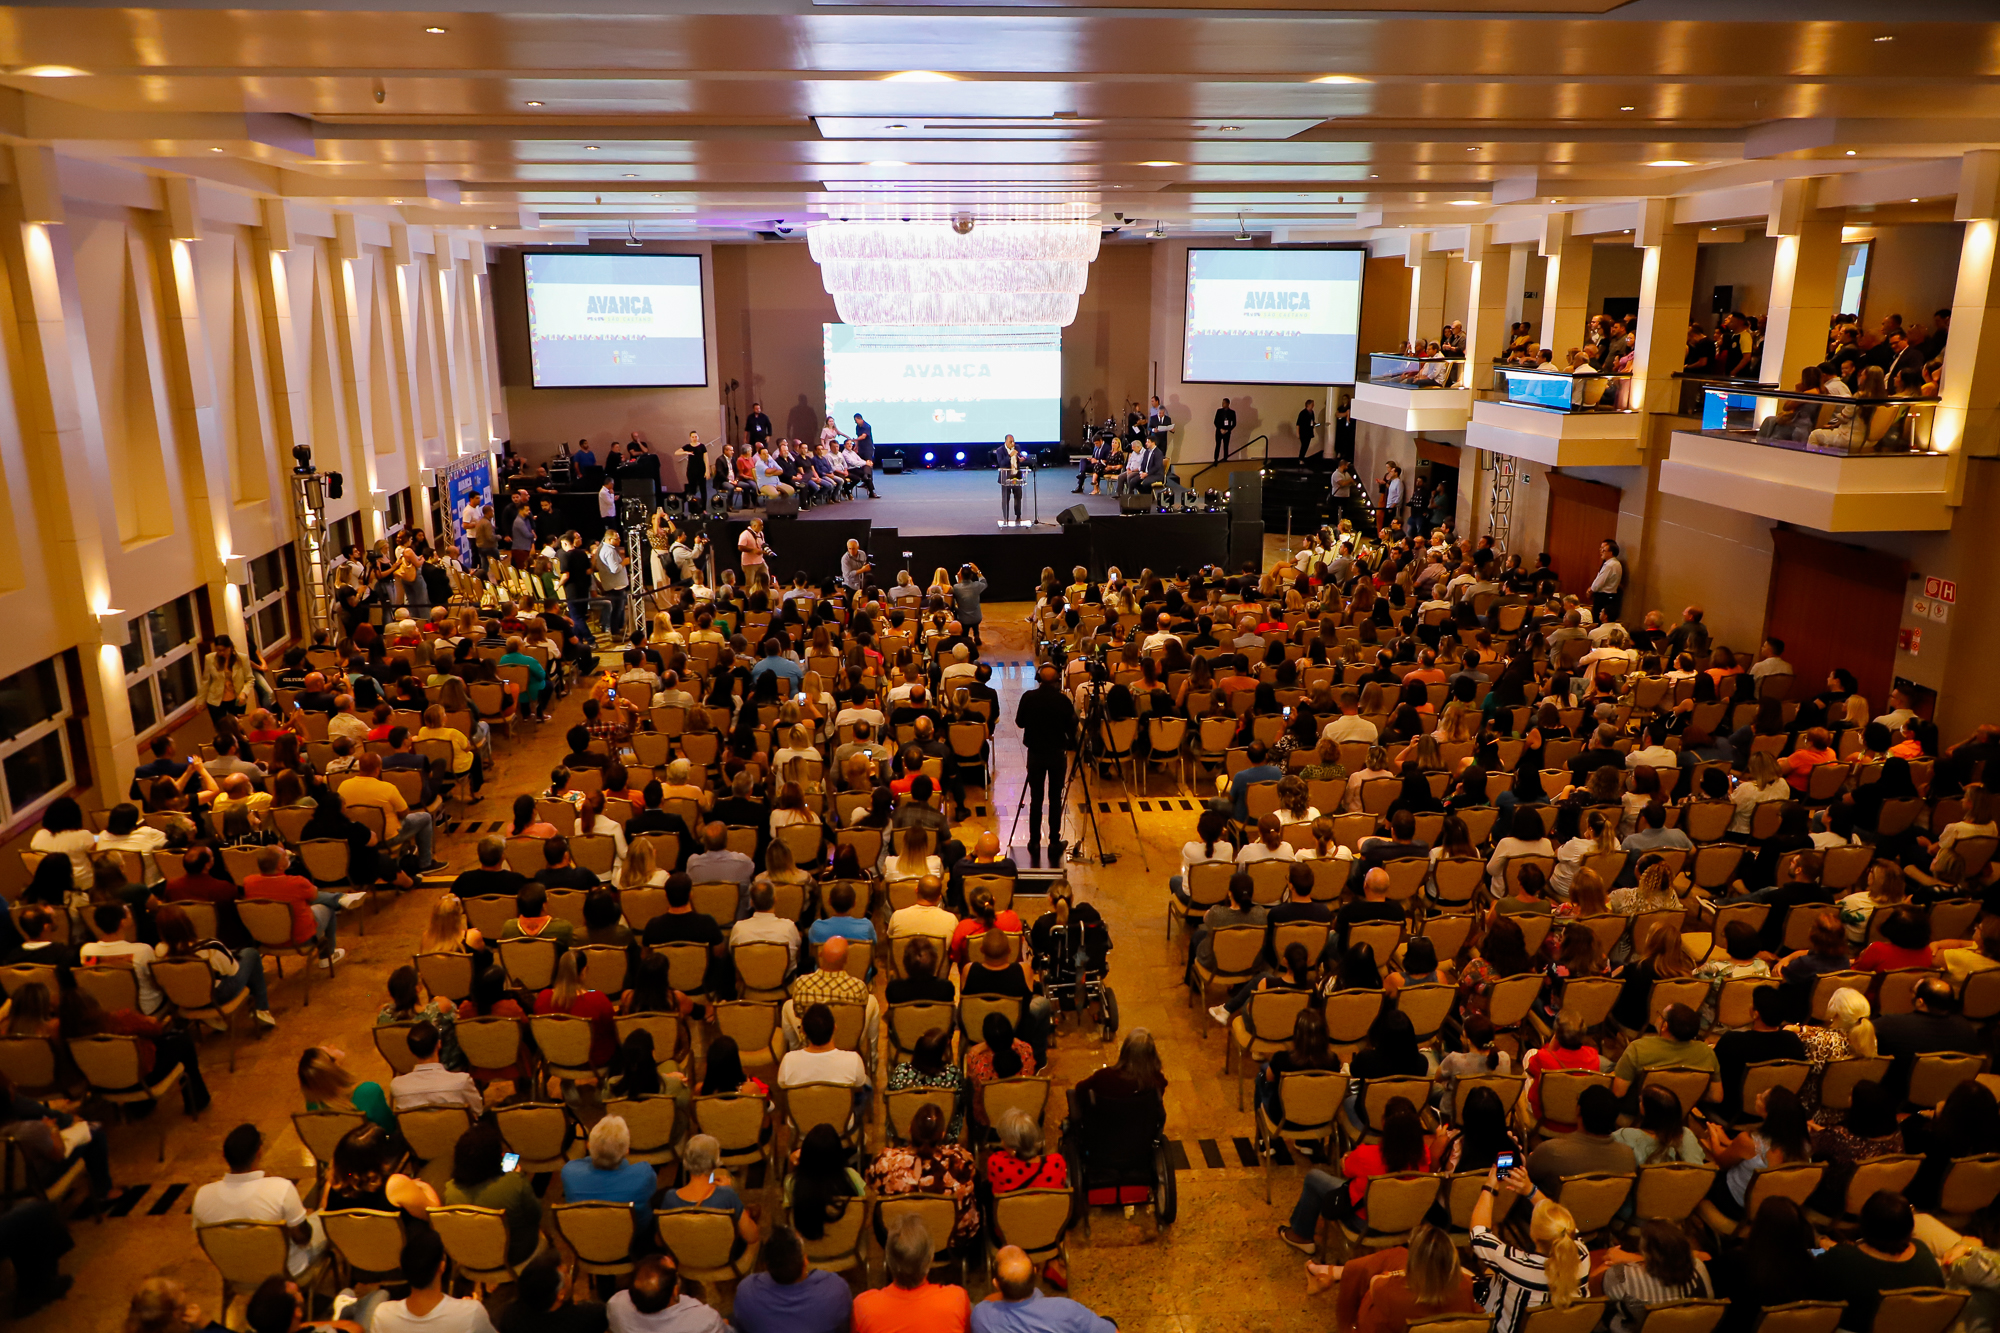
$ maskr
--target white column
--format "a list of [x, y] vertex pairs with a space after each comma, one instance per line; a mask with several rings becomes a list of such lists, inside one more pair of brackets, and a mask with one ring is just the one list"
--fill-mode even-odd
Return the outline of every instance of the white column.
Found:
[[2000, 151], [1983, 149], [1964, 156], [1956, 215], [1965, 225], [1933, 436], [1934, 447], [1973, 456], [1991, 456], [2000, 452], [2000, 284], [1996, 251], [2000, 246]]
[[1594, 245], [1590, 238], [1572, 236], [1572, 214], [1562, 213], [1546, 216], [1539, 252], [1547, 261], [1543, 286], [1544, 296], [1542, 324], [1539, 336], [1540, 345], [1548, 349], [1559, 365], [1568, 348], [1582, 346], [1588, 315], [1588, 298]]
[[1829, 323], [1839, 298], [1841, 230], [1840, 220], [1823, 215], [1818, 208], [1820, 178], [1796, 178], [1773, 183], [1766, 235], [1776, 239], [1764, 349], [1759, 372], [1760, 379], [1787, 389], [1795, 386], [1802, 368], [1823, 360]]
[[1448, 255], [1430, 251], [1428, 232], [1414, 232], [1409, 239], [1409, 248], [1406, 254], [1406, 266], [1412, 270], [1407, 338], [1414, 344], [1437, 340], [1442, 331]]
[[1634, 242], [1644, 250], [1639, 311], [1635, 333], [1633, 404], [1638, 411], [1671, 415], [1678, 408], [1678, 384], [1672, 377], [1684, 363], [1685, 332], [1689, 318], [1697, 245], [1696, 232], [1672, 224], [1673, 199], [1643, 199], [1639, 225], [1634, 232]]
[[1474, 224], [1468, 227], [1464, 258], [1471, 267], [1466, 330], [1467, 383], [1476, 389], [1491, 388], [1491, 364], [1504, 352], [1507, 330], [1507, 283], [1510, 270], [1509, 248], [1492, 245], [1489, 224]]

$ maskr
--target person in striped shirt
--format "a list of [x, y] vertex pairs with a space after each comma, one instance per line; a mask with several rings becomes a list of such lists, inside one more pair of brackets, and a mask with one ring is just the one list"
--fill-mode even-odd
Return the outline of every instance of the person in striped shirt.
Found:
[[[1585, 1293], [1589, 1253], [1577, 1235], [1575, 1220], [1568, 1210], [1536, 1189], [1524, 1168], [1517, 1166], [1503, 1177], [1494, 1165], [1470, 1217], [1471, 1252], [1489, 1271], [1484, 1307], [1494, 1320], [1493, 1333], [1518, 1333], [1530, 1311], [1545, 1304], [1560, 1310]], [[1506, 1243], [1492, 1230], [1496, 1196], [1502, 1189], [1528, 1198], [1533, 1206], [1529, 1230], [1536, 1248], [1527, 1251]]]

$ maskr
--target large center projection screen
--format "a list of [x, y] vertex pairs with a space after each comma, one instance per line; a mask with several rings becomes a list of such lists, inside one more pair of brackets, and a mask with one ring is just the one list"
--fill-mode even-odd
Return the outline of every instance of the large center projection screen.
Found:
[[1327, 386], [1354, 383], [1364, 254], [1358, 250], [1310, 250], [1190, 249], [1188, 255], [1183, 382], [1206, 382]]
[[524, 257], [533, 381], [536, 388], [701, 386], [707, 384], [700, 257], [691, 255], [588, 255], [528, 253]]
[[1010, 433], [1022, 444], [1056, 443], [1060, 438], [1061, 332], [1057, 326], [900, 327], [823, 324], [823, 341], [827, 411], [842, 430], [851, 432], [855, 412], [867, 418], [878, 446], [984, 444], [997, 442]]

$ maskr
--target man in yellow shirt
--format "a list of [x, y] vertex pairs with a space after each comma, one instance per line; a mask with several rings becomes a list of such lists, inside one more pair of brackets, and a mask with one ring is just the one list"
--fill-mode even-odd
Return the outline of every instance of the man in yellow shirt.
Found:
[[446, 863], [433, 859], [434, 827], [429, 812], [411, 809], [397, 788], [381, 777], [382, 764], [380, 755], [369, 753], [362, 755], [357, 767], [358, 776], [349, 779], [341, 785], [338, 792], [343, 808], [350, 812], [358, 808], [373, 807], [383, 811], [385, 833], [383, 850], [393, 852], [413, 843], [418, 857], [418, 873], [433, 873], [447, 868]]

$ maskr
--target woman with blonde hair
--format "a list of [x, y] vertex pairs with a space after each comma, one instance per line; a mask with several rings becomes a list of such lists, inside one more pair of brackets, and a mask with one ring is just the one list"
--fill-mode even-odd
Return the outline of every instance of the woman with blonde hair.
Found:
[[1768, 751], [1758, 750], [1749, 755], [1744, 777], [1730, 790], [1729, 799], [1735, 809], [1728, 832], [1747, 836], [1750, 832], [1753, 816], [1757, 806], [1766, 802], [1790, 800], [1793, 794], [1791, 786], [1779, 773], [1775, 759]]
[[890, 880], [920, 878], [926, 875], [942, 876], [944, 872], [942, 860], [928, 850], [929, 840], [927, 832], [922, 828], [912, 825], [902, 830], [895, 855], [885, 857], [884, 878]]
[[1586, 867], [1576, 869], [1569, 882], [1569, 901], [1558, 904], [1554, 910], [1554, 916], [1579, 918], [1603, 915], [1608, 912], [1607, 891], [1602, 879], [1595, 871]]
[[1371, 779], [1397, 777], [1397, 773], [1388, 767], [1388, 759], [1385, 748], [1380, 745], [1370, 745], [1361, 771], [1349, 775], [1342, 804], [1344, 812], [1357, 813], [1361, 811], [1362, 788]]
[[931, 580], [925, 590], [926, 597], [940, 598], [950, 604], [953, 600], [953, 582], [951, 576], [943, 566], [935, 567]]
[[1478, 732], [1477, 716], [1470, 707], [1461, 702], [1453, 702], [1446, 707], [1434, 735], [1439, 743], [1461, 743], [1475, 740]]
[[[1494, 1333], [1519, 1333], [1531, 1311], [1544, 1305], [1564, 1311], [1585, 1291], [1590, 1252], [1578, 1236], [1575, 1219], [1565, 1207], [1544, 1195], [1533, 1185], [1525, 1168], [1518, 1166], [1502, 1179], [1496, 1167], [1489, 1169], [1487, 1180], [1474, 1205], [1470, 1220], [1470, 1253], [1489, 1270], [1484, 1308], [1494, 1319]], [[1523, 1249], [1504, 1243], [1492, 1228], [1500, 1189], [1528, 1198], [1533, 1206], [1528, 1228], [1534, 1249]]]
[[668, 877], [667, 872], [658, 866], [654, 844], [644, 838], [629, 844], [625, 857], [616, 872], [615, 883], [620, 890], [650, 887], [664, 889]]
[[297, 1077], [307, 1111], [358, 1111], [371, 1122], [393, 1130], [395, 1122], [386, 1093], [381, 1084], [372, 1080], [357, 1082], [345, 1065], [345, 1052], [333, 1047], [317, 1046], [303, 1050], [297, 1065]]
[[591, 1024], [591, 1045], [588, 1060], [593, 1067], [601, 1069], [609, 1065], [617, 1051], [619, 1043], [615, 1025], [615, 1012], [611, 1000], [601, 993], [584, 987], [581, 981], [577, 955], [574, 950], [565, 950], [558, 960], [551, 986], [537, 994], [534, 1006], [535, 1015], [565, 1014], [589, 1019]]

